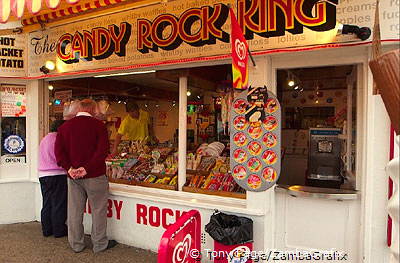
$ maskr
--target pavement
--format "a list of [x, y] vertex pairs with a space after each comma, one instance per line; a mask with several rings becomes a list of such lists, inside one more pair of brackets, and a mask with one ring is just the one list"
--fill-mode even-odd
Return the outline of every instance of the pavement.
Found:
[[73, 252], [70, 248], [66, 237], [61, 238], [47, 237], [43, 237], [41, 230], [41, 226], [39, 222], [32, 222], [28, 223], [24, 223], [5, 225], [0, 225], [0, 263], [92, 263], [124, 263], [128, 262], [137, 263], [157, 263], [157, 254], [149, 251], [121, 244], [119, 244], [115, 247], [106, 251], [94, 254], [91, 248], [90, 236], [85, 236], [86, 249], [80, 253]]

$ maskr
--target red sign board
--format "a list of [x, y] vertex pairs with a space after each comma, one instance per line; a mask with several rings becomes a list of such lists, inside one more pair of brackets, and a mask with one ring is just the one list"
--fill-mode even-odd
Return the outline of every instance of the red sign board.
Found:
[[201, 236], [201, 217], [199, 212], [195, 210], [191, 210], [178, 219], [175, 224], [171, 225], [164, 233], [161, 239], [158, 251], [158, 263], [191, 263], [200, 262]]

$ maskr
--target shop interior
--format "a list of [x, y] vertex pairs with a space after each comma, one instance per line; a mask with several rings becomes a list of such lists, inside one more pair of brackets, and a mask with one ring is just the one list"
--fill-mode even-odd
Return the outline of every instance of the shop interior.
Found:
[[309, 186], [332, 188], [341, 188], [354, 189], [355, 168], [356, 130], [356, 110], [357, 100], [355, 66], [349, 65], [347, 66], [336, 66], [313, 68], [282, 69], [277, 71], [278, 97], [282, 107], [282, 141], [283, 153], [281, 175], [278, 184]]
[[103, 120], [108, 128], [111, 145], [123, 120], [127, 116], [126, 105], [133, 101], [138, 105], [141, 110], [147, 112], [150, 119], [148, 136], [140, 141], [130, 141], [123, 137], [118, 147], [118, 154], [107, 160], [107, 175], [111, 182], [172, 190], [177, 190], [178, 154], [179, 89], [179, 76], [184, 75], [188, 76], [187, 99], [187, 173], [184, 191], [240, 198], [246, 198], [245, 191], [234, 182], [229, 170], [229, 139], [228, 120], [229, 102], [233, 97], [231, 78], [231, 65], [221, 65], [217, 66], [192, 68], [183, 70], [146, 71], [101, 75], [93, 77], [51, 81], [46, 84], [49, 89], [49, 124], [56, 119], [61, 119], [72, 112], [76, 101], [86, 98], [91, 98], [98, 102], [99, 110], [99, 118]]
[[[179, 92], [179, 75], [188, 75], [187, 102], [187, 170], [184, 191], [246, 199], [245, 191], [236, 184], [231, 174], [229, 162], [229, 117], [230, 105], [235, 95], [232, 90], [231, 73], [231, 64], [217, 66], [201, 67], [182, 70], [146, 71], [101, 75], [91, 77], [52, 81], [46, 83], [49, 90], [49, 124], [56, 119], [61, 119], [73, 112], [74, 103], [85, 98], [91, 98], [98, 102], [100, 119], [106, 124], [110, 136], [111, 147], [123, 120], [127, 116], [126, 105], [133, 100], [141, 110], [147, 112], [150, 120], [148, 136], [141, 141], [130, 141], [123, 137], [118, 147], [118, 154], [107, 159], [107, 175], [111, 182], [172, 190], [178, 190], [178, 152]], [[354, 189], [354, 183], [347, 179], [355, 175], [356, 99], [356, 81], [354, 75], [354, 67], [350, 66], [292, 69], [281, 69], [277, 71], [278, 96], [282, 109], [282, 168], [278, 184]]]

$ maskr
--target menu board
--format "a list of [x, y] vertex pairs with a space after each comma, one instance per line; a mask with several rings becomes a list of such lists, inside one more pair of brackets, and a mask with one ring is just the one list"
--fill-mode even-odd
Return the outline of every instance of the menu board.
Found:
[[1, 106], [1, 117], [26, 117], [26, 87], [18, 85], [9, 85], [5, 84], [1, 86], [0, 102]]
[[265, 191], [274, 185], [279, 178], [281, 163], [281, 107], [275, 95], [267, 90], [266, 86], [251, 88], [242, 92], [233, 100], [233, 104], [231, 108], [231, 116], [230, 153], [231, 155], [230, 162], [232, 174], [235, 180], [240, 186], [248, 191]]

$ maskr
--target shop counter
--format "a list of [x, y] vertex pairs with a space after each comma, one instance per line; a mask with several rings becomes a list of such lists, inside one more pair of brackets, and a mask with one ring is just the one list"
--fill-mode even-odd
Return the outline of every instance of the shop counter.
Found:
[[276, 209], [275, 220], [275, 229], [276, 233], [275, 240], [276, 249], [285, 251], [300, 248], [309, 251], [329, 251], [333, 249], [348, 254], [348, 262], [359, 262], [358, 246], [360, 233], [361, 213], [360, 209], [361, 205], [360, 193], [356, 191], [293, 185], [277, 185], [275, 188], [275, 205]]
[[293, 185], [292, 186], [286, 185], [277, 185], [276, 191], [281, 191], [286, 192], [290, 195], [294, 197], [309, 197], [325, 199], [336, 200], [354, 200], [359, 198], [359, 192], [354, 190], [340, 189], [325, 188], [305, 186]]
[[150, 188], [138, 186], [110, 183], [110, 193], [111, 195], [157, 202], [178, 205], [183, 205], [194, 208], [217, 209], [223, 211], [228, 211], [234, 213], [238, 213], [259, 216], [264, 215], [265, 212], [262, 209], [258, 210], [247, 208], [247, 202], [246, 200], [230, 197], [226, 197], [179, 191]]

